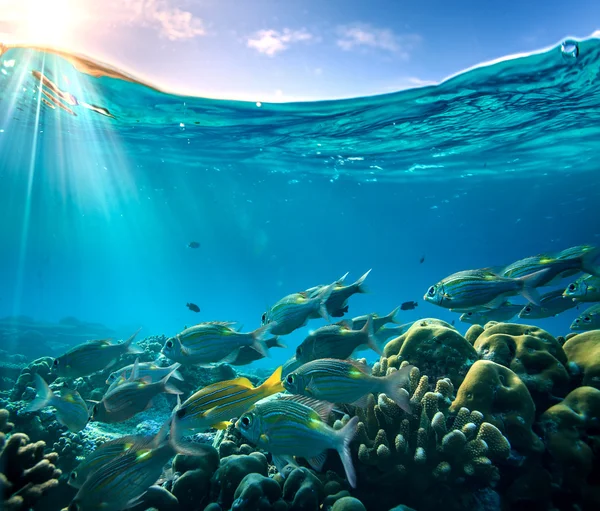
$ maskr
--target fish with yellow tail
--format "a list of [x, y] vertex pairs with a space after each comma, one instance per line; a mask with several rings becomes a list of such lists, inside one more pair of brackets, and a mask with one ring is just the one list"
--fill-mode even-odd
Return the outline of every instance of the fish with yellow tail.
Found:
[[276, 457], [286, 459], [296, 456], [304, 458], [317, 471], [321, 471], [326, 460], [328, 449], [336, 450], [340, 456], [348, 481], [352, 487], [356, 487], [356, 475], [350, 451], [350, 444], [356, 435], [359, 420], [356, 416], [350, 419], [345, 426], [337, 431], [326, 423], [333, 404], [298, 396], [284, 396], [278, 399], [269, 399], [257, 403], [237, 420], [235, 426], [245, 438]]
[[215, 383], [203, 388], [192, 395], [175, 410], [172, 417], [171, 432], [171, 437], [178, 446], [183, 437], [213, 427], [220, 429], [226, 427], [230, 419], [238, 417], [255, 403], [264, 398], [284, 390], [281, 381], [282, 367], [278, 367], [268, 379], [261, 385], [255, 388], [247, 378], [239, 378], [232, 380]]

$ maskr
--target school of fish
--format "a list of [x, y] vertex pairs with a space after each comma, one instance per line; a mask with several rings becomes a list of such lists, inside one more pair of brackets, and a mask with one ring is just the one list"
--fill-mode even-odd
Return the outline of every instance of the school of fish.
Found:
[[[245, 333], [229, 322], [206, 321], [185, 329], [166, 340], [157, 361], [119, 365], [122, 355], [144, 353], [134, 342], [138, 331], [125, 341], [95, 340], [76, 346], [54, 360], [52, 372], [69, 380], [112, 368], [102, 400], [86, 403], [77, 391], [63, 385], [57, 395], [40, 375], [35, 375], [36, 396], [26, 409], [29, 413], [52, 405], [59, 423], [74, 432], [83, 431], [90, 421], [118, 424], [151, 407], [157, 394], [174, 394], [178, 402], [158, 433], [153, 436], [126, 435], [99, 446], [70, 475], [68, 483], [79, 490], [67, 510], [125, 510], [135, 505], [160, 476], [166, 463], [177, 453], [205, 457], [210, 446], [189, 440], [197, 433], [234, 424], [244, 438], [272, 454], [274, 463], [279, 470], [289, 463], [298, 464], [300, 458], [317, 471], [322, 469], [330, 450], [337, 451], [351, 487], [358, 485], [349, 447], [356, 434], [358, 418], [354, 417], [339, 431], [328, 425], [337, 405], [365, 407], [368, 394], [384, 393], [406, 412], [412, 411], [407, 388], [410, 366], [381, 377], [373, 377], [369, 367], [352, 358], [358, 350], [368, 349], [380, 356], [388, 340], [402, 335], [413, 323], [401, 324], [399, 313], [416, 308], [417, 302], [406, 302], [384, 315], [374, 313], [334, 322], [331, 318], [342, 318], [348, 311], [351, 296], [366, 292], [365, 281], [371, 270], [354, 282], [346, 285], [347, 274], [328, 284], [322, 284], [284, 296], [263, 313], [260, 327]], [[423, 300], [461, 314], [460, 321], [473, 324], [491, 321], [528, 320], [554, 316], [585, 303], [589, 306], [570, 324], [573, 331], [600, 329], [600, 249], [584, 244], [553, 254], [542, 254], [519, 260], [505, 267], [461, 270], [428, 287]], [[279, 338], [321, 318], [328, 323], [310, 332], [295, 350], [295, 355], [258, 386], [242, 377], [207, 385], [183, 400], [176, 381], [182, 381], [181, 366], [208, 366], [227, 363], [241, 367], [269, 355], [269, 349], [287, 347]], [[562, 278], [580, 276], [568, 285], [539, 294], [539, 288], [560, 284]], [[528, 301], [520, 305], [509, 300], [520, 295]]]

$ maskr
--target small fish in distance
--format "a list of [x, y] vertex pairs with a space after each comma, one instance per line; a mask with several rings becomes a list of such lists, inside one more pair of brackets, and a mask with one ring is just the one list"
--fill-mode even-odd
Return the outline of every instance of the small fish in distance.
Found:
[[410, 310], [414, 310], [418, 305], [419, 304], [415, 301], [409, 301], [401, 304], [400, 309], [404, 311]]
[[187, 246], [187, 248], [196, 249], [198, 249], [200, 247], [200, 243], [195, 241], [191, 241]]
[[425, 255], [423, 255], [420, 259], [419, 263], [420, 262], [421, 265], [425, 260]]
[[193, 303], [187, 303], [186, 306], [192, 311], [197, 313], [200, 312], [200, 307]]

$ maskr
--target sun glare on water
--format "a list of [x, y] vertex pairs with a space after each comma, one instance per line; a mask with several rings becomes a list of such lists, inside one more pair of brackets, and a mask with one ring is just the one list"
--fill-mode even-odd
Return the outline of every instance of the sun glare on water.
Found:
[[63, 45], [72, 42], [71, 37], [77, 21], [77, 0], [21, 0], [20, 5], [20, 18], [17, 33], [17, 37], [25, 42], [43, 45]]

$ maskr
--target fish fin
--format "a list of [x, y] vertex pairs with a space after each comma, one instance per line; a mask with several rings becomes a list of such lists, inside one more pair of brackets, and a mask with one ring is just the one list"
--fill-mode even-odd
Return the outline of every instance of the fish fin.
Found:
[[373, 318], [370, 314], [367, 320], [361, 331], [366, 334], [368, 339], [367, 343], [368, 347], [375, 351], [378, 355], [382, 356], [383, 354], [377, 338], [374, 331], [374, 327]]
[[276, 336], [275, 341], [272, 347], [284, 348], [284, 349], [288, 347], [285, 343], [281, 341], [279, 337], [277, 337]]
[[276, 455], [278, 456], [273, 455], [272, 458], [273, 463], [277, 469], [280, 474], [285, 478], [283, 469], [288, 465], [298, 466], [292, 456], [284, 455]]
[[176, 363], [172, 365], [167, 368], [172, 370], [172, 378], [176, 379], [180, 381], [184, 381], [184, 379], [182, 375], [179, 371], [180, 366], [182, 365], [180, 363]]
[[140, 347], [136, 345], [132, 344], [135, 339], [137, 335], [141, 330], [141, 326], [124, 344], [127, 353], [131, 353], [135, 354], [144, 353], [144, 350]]
[[[240, 349], [241, 348], [237, 348], [227, 355], [222, 359], [217, 362], [217, 364], [227, 364], [231, 363], [237, 359]], [[203, 364], [199, 364], [197, 365], [204, 366], [209, 366], [211, 365]]]
[[325, 287], [314, 299], [315, 303], [318, 308], [318, 312], [320, 316], [324, 319], [329, 322], [330, 318], [327, 309], [326, 303], [328, 299], [329, 299], [337, 284], [337, 281]]
[[211, 427], [218, 430], [222, 430], [227, 429], [227, 428], [231, 423], [231, 421], [220, 421], [222, 422], [218, 422], [211, 425]]
[[31, 412], [39, 410], [49, 405], [51, 401], [54, 396], [54, 394], [45, 381], [37, 372], [34, 376], [35, 385], [36, 389], [36, 395], [32, 402], [23, 410], [29, 412]]
[[248, 378], [244, 377], [240, 377], [232, 380], [224, 381], [216, 383], [212, 385], [217, 385], [220, 383], [230, 385], [230, 384], [234, 384], [247, 388], [254, 388], [253, 384], [252, 383]]
[[540, 304], [540, 297], [536, 289], [543, 281], [547, 274], [552, 268], [546, 268], [534, 273], [515, 279], [523, 283], [523, 287], [520, 292], [521, 292], [522, 296], [532, 303], [539, 306]]
[[349, 274], [349, 272], [346, 272], [343, 276], [336, 281], [335, 284], [339, 286], [342, 286], [345, 281], [345, 280]]
[[174, 369], [165, 376], [165, 377], [161, 379], [161, 385], [164, 392], [170, 394], [176, 394], [178, 395], [184, 393], [178, 389], [174, 383], [169, 381], [174, 374], [178, 369]]
[[[134, 362], [130, 377], [129, 376], [129, 381], [134, 381], [138, 379], [139, 377], [139, 357], [137, 357]], [[125, 370], [121, 375], [125, 376]]]
[[87, 399], [84, 401], [94, 404], [99, 404], [101, 401], [94, 400], [88, 399]]
[[411, 413], [410, 401], [410, 397], [407, 391], [402, 387], [408, 382], [410, 373], [414, 366], [410, 365], [406, 365], [400, 369], [389, 374], [382, 379], [382, 384], [383, 383], [381, 392], [385, 393], [392, 400], [403, 410], [407, 413]]
[[281, 383], [282, 375], [282, 366], [279, 366], [269, 377], [269, 378], [256, 389], [259, 389], [266, 394], [270, 395], [279, 392], [283, 392], [284, 388]]
[[368, 293], [368, 289], [365, 285], [364, 282], [372, 270], [373, 269], [369, 269], [366, 273], [361, 276], [352, 286], [356, 287], [358, 293]]
[[369, 394], [366, 394], [352, 403], [351, 404], [359, 408], [366, 408], [368, 404], [368, 400]]
[[284, 400], [294, 401], [310, 408], [314, 410], [320, 417], [323, 421], [327, 421], [332, 410], [333, 410], [334, 404], [326, 401], [318, 400], [309, 397], [296, 395], [283, 395], [278, 398]]
[[485, 311], [498, 309], [499, 308], [503, 306], [506, 301], [506, 295], [503, 294], [498, 296], [483, 306], [482, 309], [485, 309]]
[[356, 435], [359, 421], [359, 417], [355, 416], [350, 419], [346, 425], [336, 432], [339, 444], [338, 444], [337, 449], [344, 467], [347, 479], [352, 488], [356, 488], [356, 475], [351, 456], [350, 445]]
[[252, 340], [251, 348], [252, 348], [264, 357], [270, 357], [267, 345], [265, 339], [270, 333], [271, 328], [273, 328], [272, 323], [270, 323], [262, 326], [250, 333]]
[[389, 322], [397, 324], [401, 324], [397, 316], [401, 310], [401, 306], [398, 306], [387, 315], [386, 316], [387, 322]]
[[311, 467], [317, 472], [321, 472], [326, 461], [327, 457], [327, 451], [323, 451], [320, 455], [310, 458], [306, 458], [306, 460]]
[[104, 346], [111, 345], [112, 338], [108, 338], [104, 339], [97, 339], [85, 341], [87, 345], [95, 345]]

